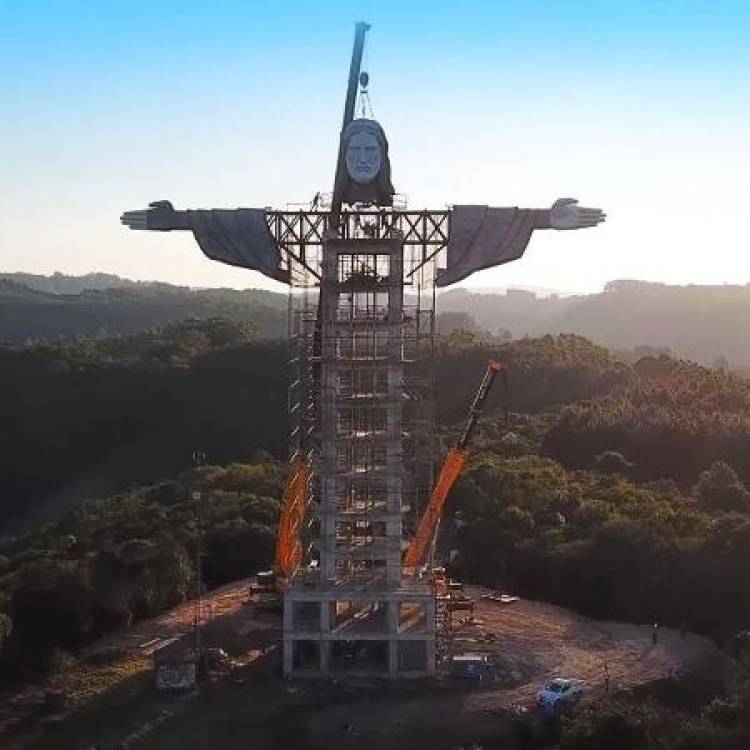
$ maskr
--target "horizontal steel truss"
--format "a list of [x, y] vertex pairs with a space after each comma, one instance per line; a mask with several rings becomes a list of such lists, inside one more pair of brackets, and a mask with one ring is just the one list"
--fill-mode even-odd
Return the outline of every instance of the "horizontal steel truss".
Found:
[[[447, 247], [450, 231], [450, 211], [357, 210], [341, 212], [338, 237], [345, 239], [391, 239], [398, 236], [406, 246], [418, 246], [423, 248], [420, 265], [430, 260], [439, 252]], [[269, 228], [281, 249], [291, 251], [300, 261], [307, 262], [307, 249], [318, 251], [324, 242], [330, 216], [329, 212], [307, 211], [280, 211], [268, 210], [266, 216]]]

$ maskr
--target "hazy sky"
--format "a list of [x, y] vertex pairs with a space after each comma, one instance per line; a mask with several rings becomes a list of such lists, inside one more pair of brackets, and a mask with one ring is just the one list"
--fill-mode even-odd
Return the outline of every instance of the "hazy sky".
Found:
[[366, 56], [374, 113], [389, 135], [394, 184], [414, 209], [462, 202], [546, 208], [555, 198], [571, 196], [609, 212], [606, 226], [578, 232], [537, 232], [523, 260], [475, 275], [468, 286], [536, 285], [571, 291], [596, 291], [609, 279], [628, 277], [679, 283], [750, 283], [750, 2], [672, 0], [464, 2], [254, 2], [247, 0], [0, 0], [0, 270], [83, 273], [96, 270], [198, 286], [274, 286], [258, 274], [224, 267], [204, 258], [188, 234], [133, 233], [118, 225], [120, 211], [166, 197], [179, 207], [285, 206], [331, 188], [354, 24], [360, 17], [373, 23]]

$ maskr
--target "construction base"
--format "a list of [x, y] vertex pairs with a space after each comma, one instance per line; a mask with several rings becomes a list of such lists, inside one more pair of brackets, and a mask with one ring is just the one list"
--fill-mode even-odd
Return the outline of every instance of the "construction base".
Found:
[[286, 676], [307, 677], [356, 677], [419, 678], [435, 674], [435, 599], [430, 584], [416, 585], [378, 592], [367, 590], [318, 591], [301, 588], [288, 591], [284, 603], [284, 672]]

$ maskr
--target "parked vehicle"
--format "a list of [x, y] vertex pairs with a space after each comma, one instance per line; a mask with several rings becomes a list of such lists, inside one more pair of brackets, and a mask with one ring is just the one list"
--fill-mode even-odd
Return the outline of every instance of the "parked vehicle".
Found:
[[584, 691], [584, 685], [583, 681], [574, 679], [556, 678], [547, 683], [537, 695], [537, 704], [544, 712], [557, 713], [565, 710], [576, 704], [583, 697]]
[[450, 676], [455, 679], [462, 679], [471, 680], [479, 682], [488, 682], [493, 680], [496, 675], [496, 667], [488, 654], [480, 654], [468, 653], [453, 656], [451, 660], [450, 669]]

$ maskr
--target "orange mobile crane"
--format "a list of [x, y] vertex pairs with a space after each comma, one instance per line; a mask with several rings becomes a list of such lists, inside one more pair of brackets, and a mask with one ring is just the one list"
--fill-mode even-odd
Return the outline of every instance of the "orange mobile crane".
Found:
[[421, 519], [416, 533], [405, 553], [403, 568], [415, 568], [421, 564], [437, 532], [444, 505], [455, 481], [467, 464], [469, 456], [467, 446], [475, 430], [481, 412], [498, 373], [502, 372], [507, 381], [507, 370], [504, 364], [490, 360], [479, 388], [469, 411], [469, 416], [463, 432], [456, 446], [449, 451], [431, 495], [430, 500]]
[[311, 472], [308, 463], [301, 459], [293, 461], [289, 478], [283, 495], [277, 536], [276, 557], [276, 573], [282, 579], [287, 579], [302, 562], [302, 549], [300, 533], [309, 501], [309, 484]]
[[304, 459], [297, 459], [292, 463], [289, 476], [283, 492], [276, 542], [275, 563], [273, 569], [259, 572], [256, 576], [255, 593], [271, 595], [270, 605], [276, 600], [276, 595], [284, 591], [288, 580], [301, 563], [303, 555], [301, 532], [309, 503], [309, 487], [311, 472], [309, 464]]

